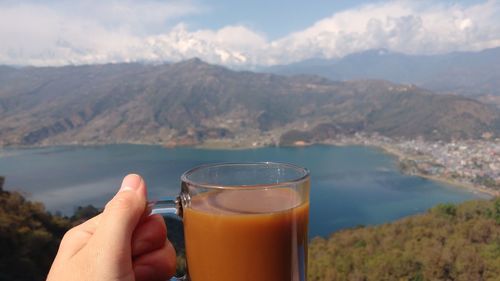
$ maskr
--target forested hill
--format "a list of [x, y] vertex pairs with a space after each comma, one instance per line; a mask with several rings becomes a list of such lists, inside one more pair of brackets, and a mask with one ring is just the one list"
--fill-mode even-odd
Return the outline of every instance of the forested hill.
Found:
[[488, 201], [470, 201], [457, 206], [452, 204], [444, 204], [436, 206], [425, 214], [406, 218], [393, 223], [372, 227], [363, 227], [335, 232], [329, 239], [317, 238], [311, 242], [309, 250], [309, 281], [330, 280], [342, 281], [383, 280], [461, 280], [465, 281], [484, 280], [500, 280], [500, 198]]
[[209, 139], [224, 139], [236, 144], [252, 143], [261, 135], [269, 144], [291, 130], [307, 130], [314, 139], [320, 140], [326, 135], [358, 132], [377, 133], [392, 137], [415, 138], [419, 136], [435, 140], [480, 138], [485, 134], [500, 137], [500, 111], [494, 107], [469, 98], [453, 95], [436, 95], [429, 91], [410, 85], [400, 85], [380, 80], [365, 80], [337, 82], [314, 76], [285, 77], [278, 75], [232, 70], [194, 59], [174, 64], [151, 65], [127, 64], [53, 67], [0, 68], [0, 146], [15, 145], [41, 145], [135, 143], [178, 145], [197, 145]]
[[46, 276], [54, 258], [63, 235], [68, 230], [73, 226], [97, 214], [98, 210], [91, 206], [75, 208], [75, 214], [70, 218], [51, 214], [46, 211], [43, 204], [39, 202], [32, 202], [26, 199], [20, 193], [3, 191], [0, 184], [0, 280], [14, 280], [19, 281], [28, 280], [32, 281], [45, 280]]

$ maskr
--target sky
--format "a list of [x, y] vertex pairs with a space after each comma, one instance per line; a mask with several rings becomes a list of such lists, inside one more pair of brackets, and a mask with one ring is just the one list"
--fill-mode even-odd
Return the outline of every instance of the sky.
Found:
[[457, 51], [476, 51], [500, 46], [500, 0], [431, 1], [421, 0], [364, 1], [360, 0], [306, 0], [272, 1], [268, 0], [119, 0], [0, 0], [0, 64], [46, 66], [92, 64], [127, 62], [175, 62], [196, 57], [211, 63], [237, 67], [251, 67], [293, 63], [312, 58], [336, 59], [353, 53], [380, 48], [408, 54], [439, 54]]

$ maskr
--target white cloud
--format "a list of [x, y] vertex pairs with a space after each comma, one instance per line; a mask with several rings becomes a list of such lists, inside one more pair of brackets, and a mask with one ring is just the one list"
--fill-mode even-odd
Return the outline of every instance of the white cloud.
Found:
[[0, 63], [15, 64], [50, 65], [96, 63], [128, 61], [176, 61], [196, 56], [213, 63], [250, 66], [292, 62], [314, 57], [334, 58], [355, 52], [382, 47], [397, 51], [414, 54], [428, 54], [481, 49], [500, 46], [500, 4], [498, 0], [492, 0], [472, 5], [446, 4], [427, 1], [391, 1], [383, 3], [366, 5], [339, 12], [317, 22], [308, 28], [271, 41], [263, 34], [241, 25], [229, 25], [217, 30], [204, 29], [192, 30], [180, 21], [186, 16], [203, 12], [203, 8], [193, 2], [185, 1], [158, 2], [153, 0], [141, 1], [128, 0], [120, 1], [106, 1], [91, 0], [79, 2], [75, 1], [59, 2], [46, 7], [36, 3], [18, 4], [14, 2], [0, 3]]
[[43, 4], [35, 1], [26, 3], [6, 2], [0, 2], [0, 63], [9, 64], [50, 65], [97, 63], [142, 60], [143, 44], [146, 37], [161, 33], [173, 26], [172, 22], [184, 16], [202, 12], [203, 8], [189, 1], [177, 0], [173, 1], [137, 0], [104, 1], [96, 0], [84, 1], [55, 1]]
[[415, 54], [431, 54], [464, 50], [475, 50], [490, 47], [498, 46], [500, 35], [500, 4], [496, 1], [490, 1], [473, 6], [467, 7], [459, 5], [431, 4], [427, 2], [394, 1], [383, 4], [369, 5], [335, 14], [331, 17], [318, 22], [308, 29], [295, 33], [274, 42], [274, 48], [282, 53], [284, 58], [304, 59], [313, 56], [320, 56], [329, 58], [343, 56], [350, 53], [376, 48], [387, 48], [392, 50]]

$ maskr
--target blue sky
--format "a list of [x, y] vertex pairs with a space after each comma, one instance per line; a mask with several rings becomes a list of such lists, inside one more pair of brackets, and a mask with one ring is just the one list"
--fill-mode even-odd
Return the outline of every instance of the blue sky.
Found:
[[270, 39], [275, 39], [286, 35], [291, 32], [306, 28], [318, 20], [332, 15], [336, 12], [342, 10], [347, 9], [367, 3], [376, 3], [381, 1], [366, 1], [354, 0], [350, 1], [306, 0], [273, 1], [267, 0], [241, 1], [222, 0], [220, 1], [200, 1], [201, 5], [207, 7], [206, 12], [187, 20], [193, 23], [193, 27], [199, 28], [210, 27], [208, 28], [218, 29], [230, 24], [239, 24], [249, 26], [265, 34]]
[[353, 53], [379, 48], [410, 54], [436, 54], [457, 51], [474, 51], [500, 46], [500, 0], [432, 1], [428, 0], [358, 1], [294, 0], [284, 1], [256, 0], [252, 1], [216, 0], [29, 0], [22, 1], [0, 0], [0, 64], [19, 65], [56, 65], [143, 61], [160, 62], [173, 62], [196, 57], [212, 63], [241, 67], [251, 67], [290, 63], [312, 58], [335, 59]]

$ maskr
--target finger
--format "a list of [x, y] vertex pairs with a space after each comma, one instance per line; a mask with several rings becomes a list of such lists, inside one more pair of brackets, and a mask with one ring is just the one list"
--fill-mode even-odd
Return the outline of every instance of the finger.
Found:
[[88, 241], [95, 231], [99, 222], [101, 215], [97, 215], [83, 223], [74, 227], [66, 232], [62, 240], [58, 251], [58, 255], [62, 258], [66, 259], [71, 257], [74, 255], [86, 245]]
[[152, 216], [146, 217], [136, 229], [134, 232], [132, 240], [132, 256], [137, 256], [160, 248], [164, 245], [167, 238], [167, 231], [165, 223], [162, 216], [158, 215], [154, 215]]
[[[103, 212], [94, 236], [92, 236], [92, 240], [104, 255], [112, 255], [108, 258], [119, 256], [124, 258], [131, 255], [131, 240], [133, 232], [146, 209], [146, 187], [144, 181], [139, 175], [132, 174], [125, 177], [122, 183], [120, 190], [106, 206]], [[119, 255], [116, 253], [122, 253]]]
[[175, 273], [176, 267], [176, 257], [175, 250], [170, 242], [167, 239], [167, 241], [162, 248], [135, 258], [133, 263], [136, 281], [167, 280], [172, 277]]

